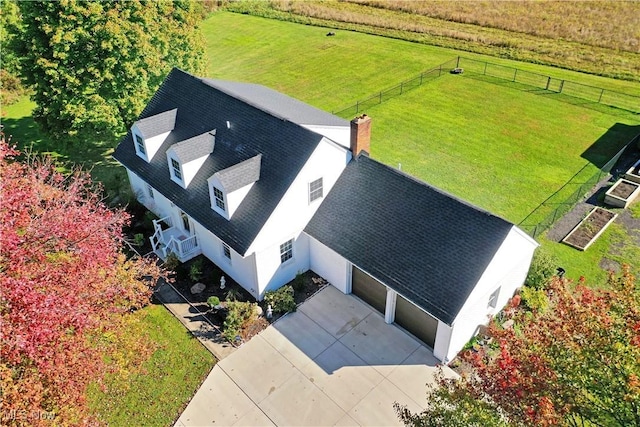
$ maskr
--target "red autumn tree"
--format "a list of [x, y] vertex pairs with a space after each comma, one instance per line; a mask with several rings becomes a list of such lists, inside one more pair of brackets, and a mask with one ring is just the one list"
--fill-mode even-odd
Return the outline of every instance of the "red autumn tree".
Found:
[[2, 388], [2, 413], [5, 418], [31, 425], [38, 424], [37, 414], [43, 411], [53, 413], [61, 423], [78, 424], [89, 420], [84, 401], [87, 382], [100, 378], [104, 371], [103, 352], [100, 337], [117, 326], [125, 314], [149, 303], [150, 285], [159, 277], [160, 271], [152, 262], [138, 259], [126, 259], [120, 250], [123, 242], [122, 228], [129, 219], [124, 210], [110, 210], [104, 205], [86, 173], [78, 172], [66, 176], [56, 172], [50, 160], [30, 158], [24, 162], [16, 161], [17, 152], [9, 147], [2, 136], [0, 143], [0, 325], [0, 384]]
[[[440, 388], [431, 388], [432, 404], [423, 413], [413, 414], [401, 407], [397, 408], [401, 419], [408, 425], [438, 426], [483, 425], [483, 420], [493, 419], [490, 424], [546, 426], [563, 425], [640, 426], [640, 291], [627, 265], [619, 276], [610, 275], [606, 288], [597, 290], [585, 287], [582, 280], [573, 290], [568, 281], [555, 277], [548, 286], [549, 308], [542, 312], [533, 312], [525, 310], [507, 310], [500, 322], [492, 322], [487, 333], [493, 342], [479, 351], [468, 351], [462, 355], [471, 367], [471, 373], [457, 380], [440, 379]], [[513, 320], [513, 326], [503, 328], [506, 320]]]

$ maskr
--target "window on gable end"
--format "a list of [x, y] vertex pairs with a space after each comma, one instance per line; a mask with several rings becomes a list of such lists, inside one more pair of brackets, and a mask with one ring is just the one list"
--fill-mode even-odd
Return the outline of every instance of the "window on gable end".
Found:
[[231, 252], [230, 248], [227, 244], [223, 242], [222, 245], [223, 256], [229, 260], [231, 260]]
[[174, 177], [179, 180], [182, 180], [182, 175], [179, 162], [172, 158], [171, 157], [172, 172]]
[[281, 263], [284, 263], [293, 257], [293, 249], [292, 245], [293, 243], [293, 239], [291, 239], [280, 245], [280, 249]]
[[500, 292], [500, 288], [498, 288], [490, 295], [488, 303], [488, 308], [496, 308], [497, 304], [498, 297]]
[[215, 205], [220, 209], [224, 211], [226, 210], [225, 206], [224, 195], [222, 191], [216, 187], [213, 187], [214, 198], [215, 200]]
[[146, 156], [146, 152], [145, 147], [144, 140], [140, 135], [136, 134], [134, 134], [134, 136], [136, 144], [136, 148], [139, 153]]
[[313, 181], [309, 184], [309, 203], [313, 202], [314, 201], [323, 197], [323, 179], [322, 177], [318, 179]]

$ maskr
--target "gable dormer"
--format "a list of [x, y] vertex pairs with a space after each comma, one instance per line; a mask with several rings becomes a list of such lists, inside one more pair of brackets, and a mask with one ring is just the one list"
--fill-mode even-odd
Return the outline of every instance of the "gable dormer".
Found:
[[136, 121], [132, 126], [131, 131], [136, 153], [140, 157], [148, 162], [151, 161], [169, 134], [175, 127], [177, 109], [174, 109]]
[[190, 183], [206, 160], [209, 155], [213, 152], [215, 144], [215, 129], [186, 140], [173, 144], [166, 152], [170, 175], [172, 180], [186, 189]]
[[260, 154], [221, 171], [217, 172], [208, 179], [208, 184], [211, 202], [211, 206], [213, 210], [227, 219], [230, 219], [252, 187], [255, 182], [259, 180], [260, 176], [261, 162], [262, 155]]

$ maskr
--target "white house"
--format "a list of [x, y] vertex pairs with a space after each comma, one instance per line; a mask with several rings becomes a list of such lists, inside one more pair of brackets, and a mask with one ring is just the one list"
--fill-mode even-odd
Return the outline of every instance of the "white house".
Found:
[[202, 253], [258, 299], [293, 279], [297, 273], [311, 269], [343, 292], [354, 294], [380, 311], [388, 323], [396, 323], [432, 347], [437, 358], [448, 362], [491, 316], [500, 309], [524, 280], [537, 243], [512, 224], [369, 158], [371, 119], [363, 115], [349, 122], [260, 85], [197, 78], [174, 68], [115, 151], [114, 157], [125, 166], [134, 193], [143, 204], [160, 217], [151, 240], [155, 251], [163, 258], [172, 251], [184, 262]]

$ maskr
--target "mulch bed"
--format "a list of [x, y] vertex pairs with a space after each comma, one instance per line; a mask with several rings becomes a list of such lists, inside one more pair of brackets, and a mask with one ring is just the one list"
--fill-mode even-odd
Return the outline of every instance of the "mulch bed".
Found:
[[616, 214], [602, 208], [598, 207], [593, 210], [591, 214], [586, 218], [563, 239], [563, 242], [582, 250], [585, 250], [600, 231], [607, 226], [612, 219], [615, 218]]
[[[218, 297], [223, 305], [228, 301], [232, 299], [243, 302], [257, 303], [254, 297], [207, 258], [201, 255], [175, 268], [172, 285], [214, 325], [222, 331], [226, 315], [226, 310], [211, 310], [207, 303], [207, 299], [212, 296]], [[138, 203], [133, 203], [127, 206], [127, 210], [131, 217], [131, 224], [123, 230], [131, 247], [129, 255], [145, 255], [152, 251], [149, 237], [154, 233], [152, 221], [153, 215], [142, 205]], [[295, 279], [290, 283], [294, 288], [294, 300], [299, 305], [327, 284], [325, 280], [311, 271], [299, 275], [294, 287]], [[241, 331], [241, 340], [246, 341], [263, 330], [283, 315], [275, 312], [270, 320], [261, 316], [243, 327]], [[190, 276], [191, 266], [195, 263], [201, 263], [201, 269], [202, 275], [195, 282]], [[192, 286], [199, 282], [205, 285], [204, 291], [196, 294], [191, 293]], [[135, 234], [142, 234], [144, 238], [141, 245], [134, 245], [134, 238]], [[225, 275], [225, 290], [220, 289], [220, 278]], [[261, 302], [260, 306], [266, 314], [266, 305]]]
[[[222, 331], [226, 315], [226, 309], [211, 310], [207, 303], [207, 299], [212, 296], [218, 297], [222, 305], [233, 299], [243, 302], [257, 303], [254, 297], [203, 255], [201, 255], [177, 267], [172, 285], [191, 303], [201, 312], [205, 314], [208, 320]], [[311, 271], [299, 275], [300, 284], [295, 288], [294, 299], [298, 305], [321, 289], [327, 282]], [[264, 315], [244, 326], [241, 330], [240, 336], [245, 342], [263, 330], [283, 315], [274, 312], [272, 319], [266, 319]], [[193, 263], [202, 263], [202, 277], [195, 281], [189, 277], [189, 272]], [[195, 294], [191, 292], [192, 286], [199, 282], [206, 286], [202, 292]], [[225, 275], [225, 290], [220, 289], [220, 278]], [[263, 301], [258, 304], [266, 314], [266, 306]], [[230, 299], [230, 293], [236, 294]]]

